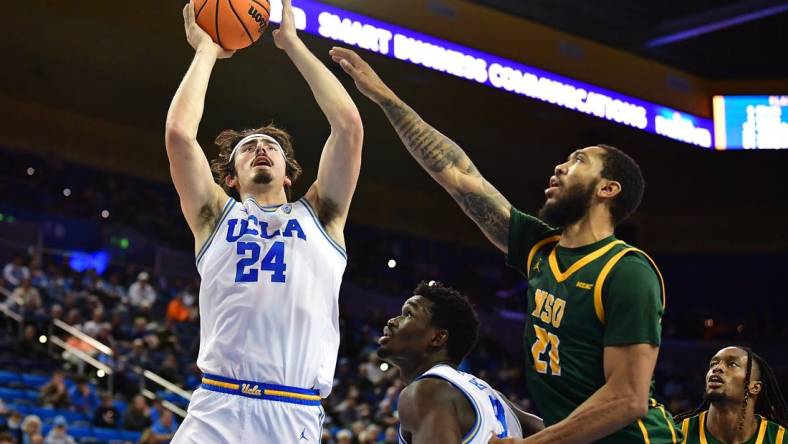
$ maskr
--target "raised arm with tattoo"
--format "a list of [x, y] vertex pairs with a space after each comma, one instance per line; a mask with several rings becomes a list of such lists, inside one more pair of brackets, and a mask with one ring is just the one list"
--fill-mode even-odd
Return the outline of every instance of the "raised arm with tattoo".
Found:
[[345, 48], [333, 48], [330, 52], [333, 60], [338, 63], [354, 80], [359, 90], [382, 108], [405, 146], [411, 154], [428, 173], [450, 194], [463, 210], [480, 228], [488, 239], [502, 251], [507, 252], [508, 233], [511, 204], [480, 173], [467, 155], [457, 144], [424, 121], [417, 113], [400, 99], [396, 95], [358, 54]]

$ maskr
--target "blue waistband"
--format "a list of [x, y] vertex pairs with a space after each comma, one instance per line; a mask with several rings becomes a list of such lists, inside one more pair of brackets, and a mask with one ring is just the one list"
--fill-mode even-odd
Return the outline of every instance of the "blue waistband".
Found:
[[292, 387], [245, 380], [238, 380], [221, 376], [209, 374], [203, 374], [201, 387], [205, 389], [213, 391], [258, 399], [262, 399], [303, 405], [320, 406], [320, 396], [318, 390]]

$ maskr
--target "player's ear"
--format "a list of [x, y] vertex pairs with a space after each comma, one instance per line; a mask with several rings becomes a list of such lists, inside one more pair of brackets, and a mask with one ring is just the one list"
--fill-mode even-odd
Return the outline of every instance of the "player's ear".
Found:
[[622, 188], [620, 182], [612, 180], [604, 179], [601, 182], [601, 186], [597, 193], [598, 196], [604, 198], [612, 198], [616, 196], [620, 193]]
[[759, 395], [762, 389], [762, 382], [760, 381], [751, 381], [750, 384], [749, 391], [750, 395], [755, 396]]
[[292, 187], [292, 181], [290, 177], [289, 176], [285, 176], [284, 181], [284, 186], [287, 187]]
[[433, 336], [430, 344], [436, 347], [441, 347], [445, 345], [448, 341], [448, 331], [443, 329], [439, 330], [436, 330]]
[[228, 174], [225, 178], [225, 183], [228, 188], [233, 188], [238, 184], [238, 180], [236, 175], [230, 174]]

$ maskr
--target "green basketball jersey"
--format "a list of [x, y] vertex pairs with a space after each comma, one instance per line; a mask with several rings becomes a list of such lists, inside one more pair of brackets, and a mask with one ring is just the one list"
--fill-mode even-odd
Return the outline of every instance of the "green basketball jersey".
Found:
[[[707, 415], [708, 411], [704, 411], [697, 415], [683, 420], [680, 427], [684, 437], [682, 444], [723, 444], [723, 442], [718, 440], [710, 434], [706, 425]], [[755, 434], [747, 441], [743, 444], [782, 444], [785, 433], [785, 428], [776, 423], [759, 416], [760, 420], [759, 426]]]
[[[538, 219], [512, 208], [507, 263], [525, 275], [528, 280], [526, 321], [524, 340], [528, 388], [547, 426], [562, 420], [605, 384], [603, 361], [604, 346], [646, 343], [659, 345], [661, 333], [660, 319], [664, 311], [664, 286], [656, 266], [645, 253], [612, 236], [581, 248], [565, 248], [558, 245], [560, 232], [551, 228]], [[672, 416], [651, 398], [647, 415], [598, 442], [607, 443], [675, 443], [681, 440], [680, 432], [674, 428]]]

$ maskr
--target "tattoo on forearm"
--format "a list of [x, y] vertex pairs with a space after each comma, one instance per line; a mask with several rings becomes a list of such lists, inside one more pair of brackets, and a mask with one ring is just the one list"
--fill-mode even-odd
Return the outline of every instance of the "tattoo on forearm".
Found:
[[464, 166], [469, 174], [478, 173], [470, 160], [458, 145], [425, 122], [417, 113], [402, 102], [386, 101], [381, 104], [384, 111], [406, 147], [422, 166], [431, 172], [438, 173], [451, 166]]
[[[500, 245], [507, 245], [508, 241], [509, 223], [510, 216], [508, 210], [510, 209], [510, 205], [506, 199], [495, 189], [489, 186], [491, 192], [479, 193], [458, 192], [450, 194], [468, 216], [482, 229], [493, 242]], [[485, 186], [489, 184], [485, 180]]]
[[450, 190], [451, 195], [469, 217], [497, 244], [506, 245], [508, 241], [509, 217], [510, 204], [497, 190], [484, 179], [464, 151], [453, 141], [428, 124], [411, 108], [399, 101], [384, 101], [381, 106], [406, 147], [418, 162], [432, 174], [438, 174], [449, 168], [456, 168], [465, 175], [478, 178], [482, 184], [479, 190], [470, 192], [459, 189]]

